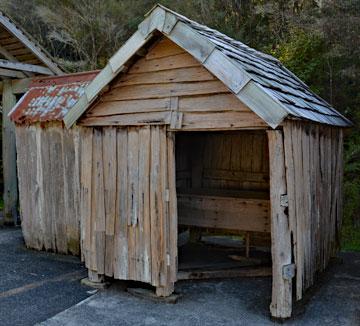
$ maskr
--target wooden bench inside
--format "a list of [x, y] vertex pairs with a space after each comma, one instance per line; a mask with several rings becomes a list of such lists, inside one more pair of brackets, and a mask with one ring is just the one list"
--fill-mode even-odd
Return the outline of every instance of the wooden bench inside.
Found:
[[269, 196], [267, 192], [214, 189], [178, 189], [177, 198], [178, 196], [178, 213], [179, 225], [230, 230], [235, 230], [259, 232], [270, 232], [270, 220], [269, 215], [270, 207]]

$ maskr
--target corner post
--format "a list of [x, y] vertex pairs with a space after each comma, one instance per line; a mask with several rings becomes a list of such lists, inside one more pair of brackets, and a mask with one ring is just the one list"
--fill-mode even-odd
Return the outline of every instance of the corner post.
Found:
[[4, 80], [3, 85], [2, 103], [3, 109], [2, 144], [3, 166], [4, 195], [3, 193], [4, 207], [4, 224], [14, 225], [17, 221], [18, 213], [17, 209], [18, 197], [17, 172], [16, 155], [15, 124], [9, 119], [8, 114], [15, 105], [16, 103], [16, 97], [13, 92], [11, 80]]
[[284, 147], [283, 130], [271, 130], [267, 132], [269, 148], [270, 170], [270, 195], [271, 217], [271, 241], [272, 263], [272, 301], [270, 307], [271, 316], [278, 319], [283, 319], [291, 317], [292, 309], [292, 281], [295, 271], [292, 262], [291, 235], [287, 213], [287, 201], [283, 198], [287, 199], [286, 177]]

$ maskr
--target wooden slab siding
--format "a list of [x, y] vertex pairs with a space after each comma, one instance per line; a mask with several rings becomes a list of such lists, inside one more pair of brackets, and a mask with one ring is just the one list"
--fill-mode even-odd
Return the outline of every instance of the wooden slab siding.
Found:
[[284, 126], [285, 159], [287, 175], [287, 184], [289, 204], [289, 221], [294, 247], [294, 257], [296, 265], [296, 299], [301, 299], [304, 291], [314, 284], [316, 274], [323, 271], [328, 264], [329, 260], [336, 252], [339, 247], [339, 236], [342, 214], [343, 135], [342, 129], [323, 125], [319, 125], [302, 122], [288, 121]]
[[80, 230], [79, 205], [80, 201], [79, 180], [79, 172], [78, 129], [66, 130], [59, 124], [53, 123], [46, 126], [34, 125], [29, 127], [21, 126], [16, 126], [16, 140], [18, 157], [17, 161], [19, 182], [20, 206], [23, 233], [27, 247], [39, 250], [45, 250], [63, 253], [70, 253], [76, 255], [80, 254]]
[[[169, 191], [169, 175], [174, 175], [174, 158], [171, 139], [166, 133], [164, 126], [144, 126], [140, 127], [116, 128], [111, 127], [99, 128], [83, 128], [81, 147], [82, 157], [87, 157], [87, 164], [83, 164], [81, 175], [81, 199], [87, 202], [82, 204], [81, 216], [82, 230], [82, 243], [86, 267], [95, 272], [119, 279], [142, 281], [157, 286], [159, 295], [167, 295], [173, 291], [173, 284], [176, 278], [177, 217], [176, 206], [176, 195]], [[170, 161], [172, 168], [168, 171]]]
[[269, 188], [269, 158], [267, 137], [264, 131], [236, 131], [225, 133], [221, 132], [215, 133], [179, 133], [176, 137], [176, 162], [177, 184], [178, 188], [185, 189], [195, 188], [231, 190], [251, 190], [263, 192], [268, 192]]
[[84, 115], [79, 124], [86, 126], [105, 126], [114, 125], [121, 126], [154, 124], [168, 124], [172, 130], [209, 130], [255, 128], [267, 128], [266, 124], [245, 105], [236, 98], [226, 87], [222, 82], [217, 79], [189, 54], [169, 40], [164, 38], [152, 47], [147, 54], [132, 65], [127, 73], [120, 76], [112, 83], [108, 92], [103, 94], [100, 100]]

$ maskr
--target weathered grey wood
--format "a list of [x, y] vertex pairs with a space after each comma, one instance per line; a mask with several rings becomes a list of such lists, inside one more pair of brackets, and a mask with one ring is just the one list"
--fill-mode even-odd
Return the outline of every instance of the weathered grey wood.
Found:
[[222, 196], [200, 195], [192, 194], [188, 195], [181, 193], [178, 197], [179, 224], [184, 225], [213, 228], [237, 230], [265, 232], [270, 232], [269, 207], [269, 201], [265, 200], [244, 198], [234, 198]]
[[189, 26], [184, 23], [179, 21], [172, 30], [168, 36], [171, 40], [184, 49], [188, 52], [200, 62], [204, 62], [215, 49], [215, 45], [202, 36]]
[[[0, 44], [0, 54], [6, 58], [6, 59], [14, 62], [18, 62], [17, 58], [11, 54], [11, 53], [2, 46]], [[23, 77], [21, 78], [26, 78], [26, 76], [31, 76], [32, 74], [28, 72], [26, 73], [22, 73]]]
[[216, 76], [220, 80], [226, 85], [236, 94], [250, 81], [250, 78], [244, 70], [240, 70], [228, 57], [219, 50], [215, 49], [208, 57], [204, 63], [204, 66]]
[[16, 27], [16, 25], [11, 22], [8, 18], [1, 14], [0, 17], [0, 23], [25, 46], [41, 61], [55, 73], [59, 75], [63, 74], [62, 70], [58, 67], [40, 47], [32, 42], [20, 29]]
[[[46, 75], [53, 75], [54, 73], [48, 68], [42, 66], [30, 64], [26, 63], [14, 62], [8, 60], [0, 59], [0, 67], [6, 69], [18, 71], [23, 72], [29, 72]], [[24, 76], [24, 74], [21, 75]]]
[[3, 197], [4, 203], [4, 222], [7, 224], [13, 224], [17, 222], [18, 213], [17, 209], [18, 199], [18, 191], [16, 165], [16, 150], [15, 127], [13, 123], [9, 120], [8, 114], [16, 103], [16, 98], [12, 91], [12, 87], [10, 79], [3, 82], [2, 107], [3, 111], [2, 142], [2, 155], [3, 169], [4, 191]]
[[291, 264], [291, 255], [292, 251], [290, 230], [287, 216], [285, 212], [285, 207], [280, 206], [280, 196], [287, 193], [286, 183], [283, 132], [278, 130], [268, 131], [270, 170], [270, 198], [271, 214], [272, 264], [272, 299], [270, 309], [272, 316], [278, 318], [287, 318], [291, 316], [292, 308], [292, 282], [291, 278], [285, 278], [283, 273], [284, 267]]
[[127, 194], [128, 172], [128, 136], [127, 129], [123, 128], [117, 130], [117, 165], [118, 169], [117, 176], [117, 196], [115, 229], [114, 276], [115, 278], [124, 279], [128, 279], [129, 275], [129, 267], [128, 260], [129, 254], [127, 237], [128, 239], [128, 205]]
[[115, 227], [117, 190], [117, 149], [116, 128], [110, 128], [103, 129], [103, 138], [104, 182], [105, 213], [105, 229], [106, 233], [105, 246], [105, 275], [113, 277], [114, 246]]
[[270, 95], [266, 93], [262, 87], [253, 81], [249, 81], [240, 91], [236, 96], [269, 125], [273, 128], [276, 128], [285, 118], [288, 114], [279, 101], [275, 101]]
[[6, 77], [17, 78], [21, 78], [23, 77], [23, 73], [19, 71], [12, 70], [10, 69], [0, 68], [0, 76]]

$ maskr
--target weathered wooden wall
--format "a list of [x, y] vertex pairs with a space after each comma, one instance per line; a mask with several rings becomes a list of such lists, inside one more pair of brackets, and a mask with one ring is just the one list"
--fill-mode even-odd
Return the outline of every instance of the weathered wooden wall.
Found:
[[62, 253], [69, 253], [77, 255], [80, 253], [80, 230], [79, 207], [80, 202], [79, 179], [79, 143], [78, 128], [67, 130], [62, 127], [60, 123], [50, 123], [44, 127], [38, 124], [27, 127], [18, 125], [16, 129], [17, 161], [18, 170], [20, 203], [22, 227], [25, 242], [28, 247], [40, 250], [47, 250]]
[[146, 55], [131, 66], [127, 73], [112, 82], [109, 91], [102, 96], [100, 100], [93, 108], [89, 110], [81, 120], [80, 124], [87, 126], [121, 125], [168, 124], [171, 129], [178, 130], [203, 130], [210, 129], [214, 130], [248, 128], [267, 128], [267, 124], [261, 119], [231, 93], [226, 86], [203, 67], [188, 53], [167, 39], [163, 39], [150, 49]]
[[177, 165], [176, 163], [177, 177], [177, 184], [178, 188], [194, 188], [240, 190], [252, 190], [269, 192], [269, 167], [268, 148], [266, 134], [264, 131], [235, 131], [237, 132], [195, 133], [179, 133], [177, 136], [176, 149]]
[[284, 140], [287, 186], [289, 205], [289, 224], [294, 247], [294, 258], [296, 265], [296, 299], [302, 299], [303, 291], [314, 284], [316, 273], [325, 269], [331, 257], [335, 254], [339, 244], [339, 236], [342, 214], [342, 209], [343, 137], [343, 129], [303, 122], [287, 121], [284, 125]]
[[174, 149], [172, 135], [167, 135], [165, 126], [144, 126], [142, 127], [116, 128], [111, 127], [101, 128], [86, 128], [82, 131], [81, 206], [82, 250], [87, 268], [97, 273], [121, 279], [142, 281], [150, 283], [157, 287], [160, 295], [172, 292], [171, 286], [176, 281], [177, 265], [177, 211], [176, 206]]

